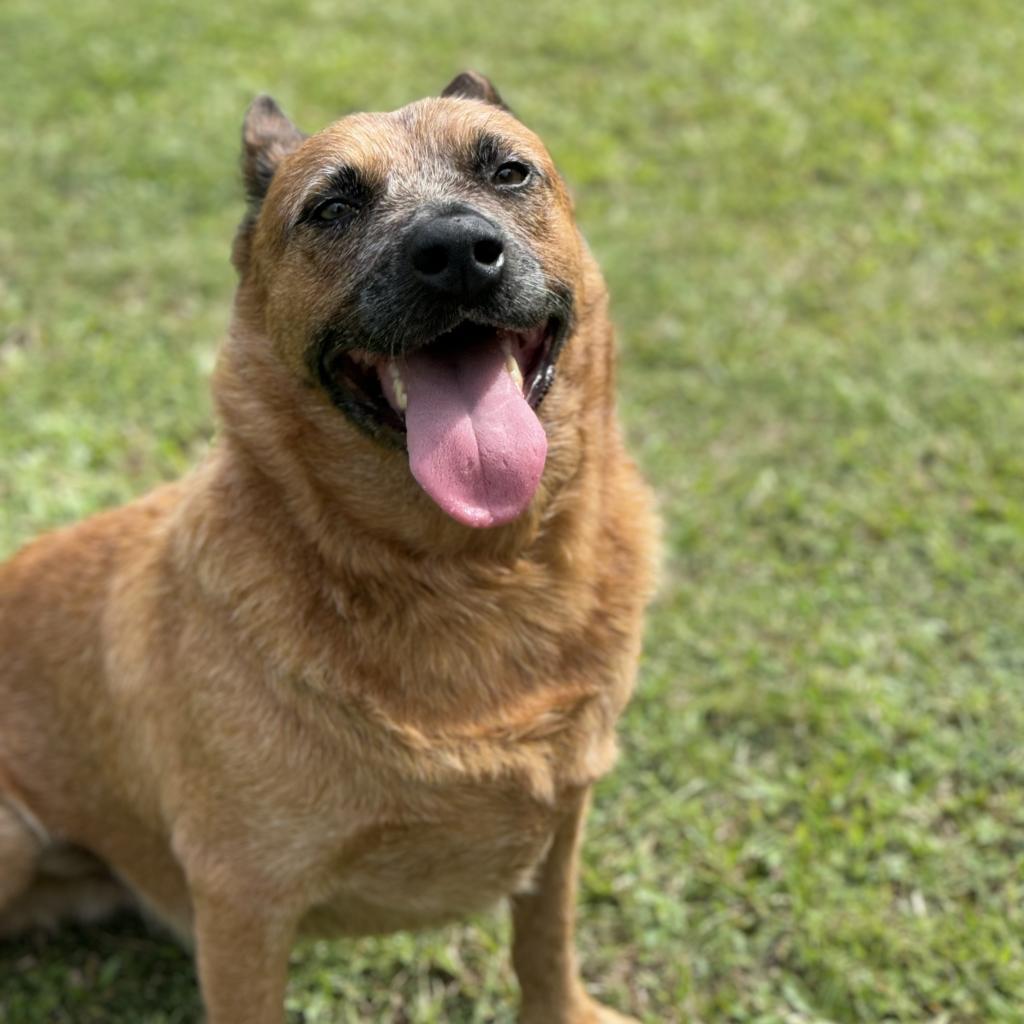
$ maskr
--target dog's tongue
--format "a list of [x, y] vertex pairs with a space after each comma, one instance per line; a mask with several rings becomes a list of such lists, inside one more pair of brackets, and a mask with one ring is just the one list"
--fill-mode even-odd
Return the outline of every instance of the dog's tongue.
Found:
[[426, 492], [446, 513], [465, 525], [476, 527], [496, 526], [513, 520], [525, 510], [535, 492], [545, 464], [547, 443], [545, 430], [507, 369], [499, 335], [464, 345], [453, 351], [436, 353], [420, 352], [408, 358], [401, 370], [407, 398], [405, 418], [411, 472]]

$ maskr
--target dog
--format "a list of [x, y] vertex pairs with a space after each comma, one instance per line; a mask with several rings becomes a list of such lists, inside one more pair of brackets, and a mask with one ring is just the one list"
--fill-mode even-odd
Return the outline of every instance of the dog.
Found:
[[129, 504], [36, 539], [0, 568], [0, 927], [8, 932], [60, 914], [96, 916], [125, 898], [192, 945], [209, 1024], [281, 1024], [290, 948], [298, 935], [362, 935], [438, 925], [510, 898], [522, 1024], [609, 1024], [628, 1020], [584, 992], [573, 947], [576, 866], [589, 790], [615, 760], [615, 723], [631, 693], [655, 562], [657, 526], [650, 492], [625, 451], [615, 411], [613, 335], [602, 276], [575, 226], [570, 197], [541, 141], [510, 112], [486, 77], [466, 71], [441, 93], [386, 114], [352, 114], [306, 137], [268, 96], [255, 99], [244, 120], [242, 166], [249, 204], [231, 253], [239, 278], [232, 320], [213, 378], [219, 437], [192, 473]]

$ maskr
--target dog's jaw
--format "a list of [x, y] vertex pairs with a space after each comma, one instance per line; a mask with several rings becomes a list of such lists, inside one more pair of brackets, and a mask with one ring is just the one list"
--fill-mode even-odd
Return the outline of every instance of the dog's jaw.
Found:
[[536, 412], [554, 379], [556, 361], [565, 338], [565, 319], [552, 315], [527, 330], [466, 321], [410, 352], [395, 357], [381, 356], [363, 348], [335, 349], [317, 362], [320, 380], [338, 407], [360, 428], [408, 453], [412, 476], [443, 511], [467, 527], [501, 526], [520, 516], [533, 498], [544, 468], [548, 440]]

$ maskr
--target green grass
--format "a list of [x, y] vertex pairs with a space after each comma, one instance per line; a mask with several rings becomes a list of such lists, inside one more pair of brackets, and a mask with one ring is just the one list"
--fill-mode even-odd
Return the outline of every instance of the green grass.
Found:
[[[624, 758], [597, 795], [580, 895], [584, 970], [597, 993], [651, 1022], [1012, 1024], [1024, 1020], [1024, 444], [1024, 252], [1021, 245], [1024, 23], [1016, 0], [940, 4], [921, 0], [714, 0], [658, 5], [576, 0], [541, 9], [426, 0], [381, 13], [347, 2], [239, 3], [6, 0], [0, 9], [3, 197], [0, 255], [0, 552], [43, 529], [126, 499], [193, 463], [212, 432], [205, 378], [229, 312], [229, 242], [242, 208], [236, 174], [238, 124], [251, 94], [268, 89], [308, 129], [352, 108], [388, 108], [435, 90], [464, 65], [488, 70], [519, 114], [542, 133], [574, 188], [583, 227], [606, 270], [622, 335], [621, 401], [635, 451], [659, 489], [667, 528], [665, 584], [651, 620], [639, 695], [622, 723]], [[504, 921], [499, 915], [434, 935], [303, 946], [294, 957], [289, 1006], [306, 1021], [512, 1022]], [[150, 1023], [194, 1020], [198, 1001], [188, 960], [136, 925], [0, 945], [0, 1022]]]

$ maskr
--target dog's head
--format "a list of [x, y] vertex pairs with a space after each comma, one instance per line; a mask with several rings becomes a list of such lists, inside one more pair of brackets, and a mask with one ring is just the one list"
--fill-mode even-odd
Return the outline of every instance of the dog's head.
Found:
[[535, 497], [560, 418], [541, 407], [554, 386], [556, 396], [579, 315], [588, 260], [573, 221], [570, 197], [541, 141], [511, 114], [482, 75], [460, 74], [438, 98], [422, 100], [391, 113], [351, 115], [306, 138], [267, 96], [251, 105], [243, 130], [243, 170], [250, 206], [236, 239], [234, 259], [241, 276], [235, 331], [259, 334], [288, 373], [314, 385], [332, 408], [347, 458], [398, 460], [442, 511], [468, 527], [500, 525], [519, 517]]

